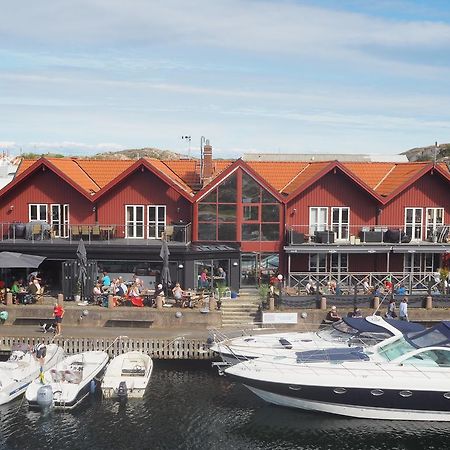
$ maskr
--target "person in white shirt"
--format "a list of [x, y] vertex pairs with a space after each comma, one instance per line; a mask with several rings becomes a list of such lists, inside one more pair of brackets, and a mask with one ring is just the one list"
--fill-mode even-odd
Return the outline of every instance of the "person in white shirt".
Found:
[[399, 318], [400, 320], [409, 321], [408, 316], [408, 301], [407, 297], [404, 297], [401, 302], [399, 306]]

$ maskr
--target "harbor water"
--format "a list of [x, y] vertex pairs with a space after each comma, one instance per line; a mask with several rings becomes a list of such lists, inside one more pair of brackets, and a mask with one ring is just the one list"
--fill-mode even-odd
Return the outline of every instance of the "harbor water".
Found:
[[82, 449], [171, 449], [271, 449], [334, 449], [338, 450], [357, 449], [446, 449], [450, 447], [450, 423], [383, 421], [352, 419], [288, 409], [269, 405], [260, 400], [244, 387], [218, 375], [208, 362], [191, 363], [156, 361], [150, 384], [143, 399], [134, 399], [122, 404], [109, 400], [102, 399], [98, 393], [89, 397], [73, 412], [52, 411], [45, 414], [34, 411], [29, 411], [25, 400], [19, 399], [7, 405], [0, 406], [0, 449], [43, 449], [47, 450]]

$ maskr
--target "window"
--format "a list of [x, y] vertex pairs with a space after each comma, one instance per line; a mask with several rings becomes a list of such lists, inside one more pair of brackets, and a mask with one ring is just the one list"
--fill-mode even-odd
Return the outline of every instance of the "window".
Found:
[[332, 225], [332, 229], [336, 234], [336, 239], [341, 240], [349, 240], [349, 223], [350, 211], [348, 207], [331, 207]]
[[330, 255], [331, 263], [331, 272], [335, 273], [348, 272], [348, 254], [340, 253], [335, 253], [337, 254], [332, 254]]
[[148, 205], [148, 237], [151, 239], [160, 239], [163, 235], [166, 225], [166, 205]]
[[436, 232], [436, 228], [443, 226], [444, 222], [444, 208], [426, 208], [426, 231], [428, 239], [432, 239]]
[[320, 254], [309, 254], [309, 271], [312, 272], [327, 272], [327, 255], [322, 253], [318, 253]]
[[125, 226], [126, 233], [125, 238], [144, 238], [144, 205], [126, 205], [125, 209], [126, 213], [125, 222], [126, 220], [126, 228]]
[[414, 253], [405, 253], [404, 258], [404, 271], [409, 273], [414, 272], [426, 272], [428, 273], [436, 271], [439, 266], [440, 255], [428, 253], [424, 254]]
[[243, 220], [246, 221], [258, 221], [259, 219], [259, 205], [253, 205], [251, 206], [243, 206]]
[[422, 240], [422, 208], [405, 208], [405, 233], [409, 236], [411, 236], [412, 240]]
[[29, 221], [47, 221], [47, 204], [30, 204], [29, 207]]
[[310, 207], [310, 221], [309, 219], [310, 227], [310, 235], [314, 235], [315, 231], [324, 231], [328, 229], [328, 207]]

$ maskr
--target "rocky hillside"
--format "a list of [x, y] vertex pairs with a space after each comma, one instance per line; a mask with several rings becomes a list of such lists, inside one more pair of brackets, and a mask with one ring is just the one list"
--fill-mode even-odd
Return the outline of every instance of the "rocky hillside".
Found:
[[441, 144], [436, 147], [435, 146], [419, 147], [411, 149], [401, 154], [406, 155], [409, 161], [429, 161], [433, 160], [436, 152], [436, 161], [448, 161], [450, 156], [450, 144]]
[[143, 148], [141, 149], [134, 149], [110, 152], [99, 153], [90, 158], [99, 159], [110, 159], [133, 160], [138, 159], [143, 157], [163, 160], [170, 159], [172, 160], [177, 159], [185, 158], [187, 156], [167, 150], [162, 150], [155, 148]]

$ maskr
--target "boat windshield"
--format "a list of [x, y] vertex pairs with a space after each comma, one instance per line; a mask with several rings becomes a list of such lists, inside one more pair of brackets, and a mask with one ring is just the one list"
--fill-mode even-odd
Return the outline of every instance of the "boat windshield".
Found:
[[391, 361], [397, 358], [410, 351], [416, 349], [403, 338], [402, 338], [394, 342], [386, 345], [379, 348], [378, 354], [386, 360]]
[[417, 333], [408, 335], [409, 340], [418, 348], [433, 346], [445, 345], [448, 340], [447, 336], [442, 333], [440, 329], [432, 329], [424, 333]]
[[411, 358], [406, 359], [402, 364], [423, 365], [431, 367], [433, 366], [444, 367], [450, 367], [450, 351], [434, 349], [435, 350], [430, 350], [413, 355]]
[[321, 339], [328, 341], [347, 341], [350, 337], [358, 332], [358, 330], [348, 325], [344, 321], [340, 320], [332, 325], [332, 327], [320, 330], [316, 333]]

